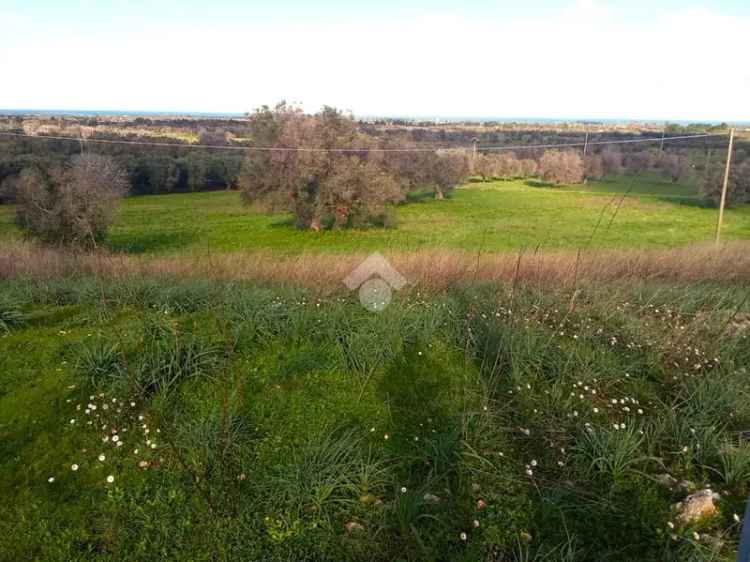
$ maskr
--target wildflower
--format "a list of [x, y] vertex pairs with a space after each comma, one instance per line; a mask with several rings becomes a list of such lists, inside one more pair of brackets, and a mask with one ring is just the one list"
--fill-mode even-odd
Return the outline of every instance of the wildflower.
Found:
[[100, 454], [98, 457], [98, 459], [100, 462], [104, 462], [106, 458], [104, 454]]
[[70, 424], [75, 424], [76, 419], [75, 421], [75, 419], [71, 419], [70, 422]]
[[53, 483], [55, 480], [55, 478], [53, 477], [49, 477], [48, 480], [49, 483]]
[[477, 509], [480, 510], [486, 507], [487, 504], [486, 503], [483, 499], [479, 499], [478, 501], [477, 499]]
[[693, 533], [693, 537], [695, 541], [699, 541], [700, 539], [701, 538], [699, 533], [695, 532]]
[[71, 466], [71, 470], [73, 471], [77, 471], [79, 467], [77, 464], [72, 464]]
[[465, 532], [461, 532], [463, 533], [460, 533], [460, 538], [462, 541], [466, 541], [467, 539], [468, 538], [466, 533]]
[[119, 441], [119, 437], [118, 435], [114, 435], [112, 438], [113, 443], [114, 442], [118, 442]]
[[114, 476], [112, 475], [108, 475], [106, 479], [107, 483], [113, 483], [114, 481]]
[[527, 469], [526, 472], [527, 476], [532, 477], [533, 477], [533, 470], [529, 469]]
[[536, 460], [532, 460], [530, 464], [531, 464], [532, 467], [536, 467], [538, 463], [537, 462]]
[[598, 407], [594, 407], [593, 410], [594, 413], [599, 413], [599, 409]]
[[387, 440], [389, 439], [389, 434], [385, 433], [387, 434], [384, 434], [384, 439]]
[[736, 513], [734, 513], [733, 516], [734, 521], [738, 523], [740, 522], [740, 516]]
[[402, 487], [401, 489], [401, 493], [405, 493], [407, 492], [407, 488], [406, 487]]
[[157, 447], [156, 443], [153, 443], [150, 445], [152, 449], [155, 449]]
[[669, 529], [674, 529], [675, 526], [673, 522], [669, 521], [668, 520], [667, 525]]
[[474, 528], [478, 528], [480, 526], [480, 522], [478, 520], [474, 520], [473, 523]]

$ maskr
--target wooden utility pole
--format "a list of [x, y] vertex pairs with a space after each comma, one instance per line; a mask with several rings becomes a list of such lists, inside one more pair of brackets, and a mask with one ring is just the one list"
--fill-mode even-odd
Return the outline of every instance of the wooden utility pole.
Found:
[[477, 148], [478, 142], [478, 138], [474, 138], [472, 141], [472, 150], [471, 169], [472, 175], [476, 173]]
[[723, 219], [724, 210], [726, 202], [726, 197], [728, 186], [734, 137], [735, 131], [733, 127], [730, 131], [729, 142], [727, 156], [720, 203], [718, 220], [717, 224], [715, 242], [717, 246], [720, 242], [720, 237]]
[[588, 141], [589, 135], [588, 131], [586, 131], [585, 136], [583, 152], [583, 155], [584, 159], [587, 153]]

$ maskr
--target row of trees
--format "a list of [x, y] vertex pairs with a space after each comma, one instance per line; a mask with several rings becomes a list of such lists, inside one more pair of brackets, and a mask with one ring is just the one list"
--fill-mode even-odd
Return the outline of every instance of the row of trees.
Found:
[[[121, 153], [108, 155], [85, 153], [65, 159], [57, 155], [21, 154], [12, 162], [15, 172], [7, 176], [0, 190], [0, 197], [17, 201], [19, 226], [48, 242], [95, 245], [102, 240], [110, 223], [117, 200], [135, 186], [149, 185], [151, 192], [171, 191], [186, 183], [189, 190], [198, 190], [208, 181], [240, 188], [243, 202], [269, 211], [290, 210], [298, 227], [313, 230], [388, 223], [390, 206], [404, 200], [410, 193], [431, 190], [439, 200], [472, 174], [485, 180], [538, 177], [553, 185], [578, 183], [612, 174], [657, 171], [677, 181], [695, 168], [686, 152], [665, 152], [658, 150], [633, 150], [622, 152], [611, 147], [582, 156], [580, 150], [529, 150], [522, 159], [510, 152], [472, 153], [464, 149], [437, 150], [396, 137], [374, 137], [362, 131], [353, 119], [328, 106], [313, 116], [283, 103], [273, 108], [262, 107], [249, 118], [247, 135], [258, 149], [224, 156], [169, 148], [170, 154], [140, 152], [122, 162]], [[750, 158], [737, 158], [730, 177], [729, 204], [750, 202]], [[715, 203], [720, 196], [724, 165], [720, 157], [712, 161], [709, 150], [700, 175], [703, 194]]]
[[539, 176], [545, 181], [552, 184], [571, 184], [580, 183], [590, 179], [597, 180], [608, 174], [636, 174], [648, 171], [659, 171], [675, 182], [686, 175], [690, 169], [689, 160], [683, 155], [672, 153], [655, 153], [651, 151], [639, 151], [625, 154], [615, 149], [607, 148], [598, 153], [591, 152], [583, 158], [579, 151], [567, 150], [545, 150], [540, 156], [518, 159], [514, 153], [493, 153], [479, 154], [474, 162], [473, 172], [483, 179], [513, 179]]

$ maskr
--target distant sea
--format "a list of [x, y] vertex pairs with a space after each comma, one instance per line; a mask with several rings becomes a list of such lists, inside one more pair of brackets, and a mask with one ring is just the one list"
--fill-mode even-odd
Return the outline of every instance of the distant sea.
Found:
[[[742, 126], [750, 125], [750, 121], [725, 121], [708, 119], [704, 120], [658, 119], [553, 117], [513, 117], [471, 116], [405, 115], [356, 115], [360, 120], [397, 119], [411, 121], [448, 123], [455, 122], [488, 122], [511, 123], [553, 123], [568, 122], [591, 123], [670, 123], [683, 125], [696, 124], [705, 124], [716, 125], [726, 122]], [[244, 117], [245, 113], [212, 112], [154, 111], [62, 109], [0, 109], [0, 115], [74, 116], [101, 116], [158, 117], [229, 118], [237, 118]]]

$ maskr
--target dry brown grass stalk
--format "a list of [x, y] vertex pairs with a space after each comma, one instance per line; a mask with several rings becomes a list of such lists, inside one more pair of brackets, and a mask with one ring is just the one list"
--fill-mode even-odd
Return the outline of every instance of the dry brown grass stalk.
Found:
[[[579, 260], [575, 251], [563, 252], [488, 253], [482, 255], [456, 251], [393, 252], [385, 255], [413, 286], [439, 290], [457, 283], [473, 281], [499, 281], [562, 285], [572, 285], [578, 282], [599, 282], [647, 280], [664, 280], [688, 283], [701, 281], [750, 282], [750, 242], [733, 242], [718, 249], [709, 244], [662, 250], [593, 250], [581, 253]], [[37, 280], [76, 275], [92, 275], [106, 279], [136, 276], [163, 276], [225, 280], [241, 280], [332, 289], [342, 286], [342, 279], [365, 258], [367, 254], [308, 254], [297, 256], [280, 256], [265, 252], [240, 252], [206, 255], [187, 255], [168, 257], [140, 256], [102, 252], [88, 253], [50, 248], [23, 241], [5, 242], [0, 249], [0, 278], [7, 279], [26, 276]]]

